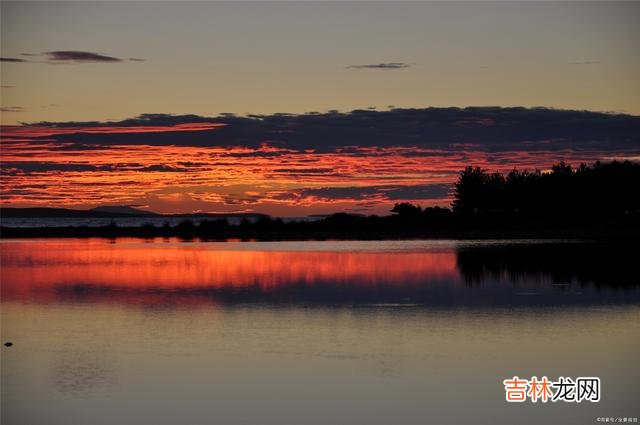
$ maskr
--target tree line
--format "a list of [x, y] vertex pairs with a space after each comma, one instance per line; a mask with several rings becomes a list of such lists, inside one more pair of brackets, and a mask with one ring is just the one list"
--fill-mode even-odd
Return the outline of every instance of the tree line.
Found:
[[549, 172], [513, 170], [507, 174], [491, 173], [479, 167], [466, 167], [460, 174], [455, 186], [453, 212], [463, 214], [509, 213], [545, 215], [615, 215], [640, 211], [640, 164], [627, 161], [614, 161], [607, 163], [596, 162], [592, 165], [582, 164], [576, 168], [563, 162], [552, 166]]
[[302, 220], [286, 222], [279, 218], [263, 216], [254, 221], [243, 219], [240, 223], [232, 224], [225, 219], [203, 220], [197, 223], [187, 219], [177, 225], [125, 227], [114, 225], [95, 227], [1, 228], [0, 237], [121, 237], [125, 236], [198, 238], [222, 240], [230, 238], [276, 240], [335, 239], [438, 238], [555, 238], [559, 237], [608, 239], [615, 238], [631, 239], [640, 237], [640, 163], [613, 161], [608, 163], [582, 164], [576, 168], [562, 162], [553, 166], [549, 171], [512, 171], [505, 174], [489, 172], [479, 167], [467, 167], [461, 171], [454, 186], [452, 208], [438, 207], [423, 208], [408, 202], [394, 204], [390, 215], [383, 216], [336, 213], [315, 221]]

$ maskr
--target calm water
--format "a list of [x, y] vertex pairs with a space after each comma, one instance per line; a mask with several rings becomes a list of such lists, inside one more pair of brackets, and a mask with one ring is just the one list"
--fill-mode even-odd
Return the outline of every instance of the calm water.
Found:
[[[2, 348], [2, 424], [328, 424], [593, 423], [601, 416], [640, 417], [638, 398], [640, 333], [640, 289], [634, 257], [628, 249], [587, 243], [511, 241], [503, 242], [424, 241], [326, 242], [242, 242], [210, 243], [127, 239], [89, 240], [5, 240], [1, 242], [2, 340], [14, 342], [14, 347]], [[599, 376], [603, 382], [601, 403], [506, 404], [502, 379], [514, 376]]]

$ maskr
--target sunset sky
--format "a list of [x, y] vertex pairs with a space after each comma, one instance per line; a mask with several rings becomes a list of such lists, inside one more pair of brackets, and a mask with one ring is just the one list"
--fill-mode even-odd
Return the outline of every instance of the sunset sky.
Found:
[[544, 168], [561, 159], [574, 163], [613, 158], [640, 159], [640, 58], [638, 54], [640, 2], [455, 2], [443, 3], [297, 2], [222, 3], [206, 2], [1, 2], [2, 206], [45, 206], [87, 208], [103, 205], [133, 205], [159, 212], [212, 212], [253, 211], [290, 216], [346, 211], [383, 214], [396, 202], [409, 201], [425, 205], [448, 205], [456, 173], [467, 164], [505, 171], [515, 168]]

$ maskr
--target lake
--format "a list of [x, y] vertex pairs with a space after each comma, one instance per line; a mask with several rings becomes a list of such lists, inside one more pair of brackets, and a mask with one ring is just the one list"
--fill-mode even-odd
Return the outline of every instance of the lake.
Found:
[[[13, 347], [2, 347], [2, 424], [16, 424], [360, 424], [561, 423], [572, 424], [595, 423], [598, 417], [639, 417], [637, 384], [640, 380], [640, 288], [634, 252], [627, 247], [575, 241], [416, 241], [214, 242], [126, 239], [63, 239], [1, 240], [0, 245], [2, 300], [2, 341], [12, 341]], [[506, 403], [503, 379], [514, 377], [599, 377], [603, 383], [600, 403]]]

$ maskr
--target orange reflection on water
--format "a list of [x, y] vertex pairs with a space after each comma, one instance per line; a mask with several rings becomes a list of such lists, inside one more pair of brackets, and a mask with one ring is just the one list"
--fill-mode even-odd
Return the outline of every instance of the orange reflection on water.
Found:
[[178, 295], [204, 290], [252, 290], [265, 293], [291, 288], [295, 290], [320, 286], [375, 289], [379, 287], [439, 285], [457, 279], [456, 256], [452, 249], [423, 252], [381, 252], [344, 250], [322, 251], [295, 251], [280, 247], [277, 251], [261, 248], [259, 244], [245, 245], [239, 249], [232, 244], [220, 243], [164, 243], [158, 240], [147, 243], [133, 239], [120, 239], [115, 244], [103, 239], [24, 241], [6, 241], [2, 243], [1, 260], [2, 295], [4, 300], [39, 301], [54, 300], [69, 289], [80, 287], [87, 289], [96, 288], [104, 293], [115, 291], [120, 298], [124, 294], [133, 295], [167, 293]]

